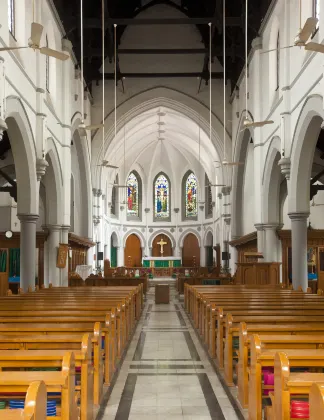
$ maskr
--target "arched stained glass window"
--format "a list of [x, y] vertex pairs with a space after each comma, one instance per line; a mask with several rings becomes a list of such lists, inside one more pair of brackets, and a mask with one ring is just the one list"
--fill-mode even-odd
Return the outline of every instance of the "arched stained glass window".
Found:
[[185, 189], [186, 196], [185, 197], [185, 217], [188, 218], [196, 218], [198, 213], [198, 209], [197, 188], [197, 179], [193, 172], [191, 172], [187, 178], [186, 180]]
[[169, 182], [167, 178], [164, 174], [159, 174], [154, 183], [154, 215], [155, 219], [170, 219], [170, 187]]
[[139, 216], [139, 188], [138, 180], [134, 172], [131, 172], [128, 178], [127, 183], [127, 215], [132, 216]]

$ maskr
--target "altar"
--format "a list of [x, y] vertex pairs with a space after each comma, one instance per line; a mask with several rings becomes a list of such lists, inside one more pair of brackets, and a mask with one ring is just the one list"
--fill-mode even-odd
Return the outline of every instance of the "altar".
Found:
[[144, 257], [143, 260], [143, 267], [158, 268], [173, 268], [181, 267], [181, 258], [179, 257]]
[[181, 258], [177, 257], [144, 257], [143, 260], [143, 267], [149, 268], [151, 269], [151, 273], [153, 277], [173, 277], [175, 268], [181, 267]]

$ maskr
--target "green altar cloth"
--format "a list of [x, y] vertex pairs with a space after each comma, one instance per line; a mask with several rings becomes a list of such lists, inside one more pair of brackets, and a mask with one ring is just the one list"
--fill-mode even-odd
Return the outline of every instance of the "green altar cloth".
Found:
[[173, 268], [181, 267], [181, 259], [172, 259], [168, 260], [167, 258], [162, 260], [163, 259], [157, 259], [151, 258], [153, 259], [143, 259], [143, 267], [150, 268], [168, 268], [175, 267]]

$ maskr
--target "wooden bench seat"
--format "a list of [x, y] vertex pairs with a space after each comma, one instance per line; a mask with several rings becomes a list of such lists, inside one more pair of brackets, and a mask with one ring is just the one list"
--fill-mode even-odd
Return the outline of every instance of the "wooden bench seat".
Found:
[[47, 392], [45, 383], [42, 381], [35, 381], [30, 384], [27, 390], [25, 401], [25, 407], [22, 411], [21, 409], [13, 410], [7, 409], [1, 410], [1, 420], [41, 420], [46, 420], [47, 404]]
[[78, 416], [78, 411], [75, 396], [75, 363], [74, 354], [69, 352], [64, 355], [62, 366], [62, 370], [58, 372], [30, 372], [20, 371], [4, 372], [0, 372], [0, 398], [9, 398], [11, 393], [23, 392], [23, 393], [27, 392], [30, 384], [36, 381], [43, 381], [45, 384], [48, 392], [59, 393], [61, 397], [61, 415], [56, 419], [65, 420], [77, 420]]
[[[261, 339], [256, 335], [251, 338], [251, 363], [250, 363], [248, 387], [249, 393], [248, 403], [249, 411], [249, 418], [253, 418], [258, 420], [262, 420], [262, 367], [274, 367], [275, 357], [279, 349], [267, 349], [263, 350], [261, 346]], [[294, 349], [281, 347], [279, 351], [284, 351], [289, 360], [290, 367], [324, 367], [324, 350], [318, 349]], [[303, 343], [307, 346], [307, 341]]]
[[313, 420], [322, 420], [324, 417], [324, 383], [313, 383], [311, 387], [309, 399], [310, 405], [310, 419]]
[[294, 333], [298, 333], [295, 330], [289, 333], [278, 331], [276, 335], [267, 335], [269, 331], [263, 331], [261, 326], [261, 330], [251, 332], [247, 327], [245, 323], [240, 323], [239, 344], [238, 377], [238, 397], [242, 407], [247, 409], [248, 403], [249, 375], [248, 376], [249, 362], [249, 350], [253, 347], [254, 354], [262, 353], [269, 350], [278, 349], [324, 349], [324, 330], [317, 334], [291, 335]]
[[[274, 369], [275, 373], [274, 388], [274, 393], [272, 399], [272, 409], [274, 412], [274, 416], [276, 420], [291, 420], [290, 413], [290, 404], [292, 395], [300, 395], [309, 396], [310, 390], [313, 383], [324, 383], [324, 373], [290, 373], [290, 365], [288, 356], [283, 352], [278, 352], [275, 356]], [[257, 417], [249, 417], [250, 420], [254, 420]]]

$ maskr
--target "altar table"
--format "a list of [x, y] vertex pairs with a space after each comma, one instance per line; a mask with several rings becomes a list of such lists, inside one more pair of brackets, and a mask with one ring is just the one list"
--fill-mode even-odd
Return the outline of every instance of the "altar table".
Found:
[[160, 268], [164, 268], [181, 267], [181, 258], [179, 257], [144, 257], [143, 260], [143, 267]]

